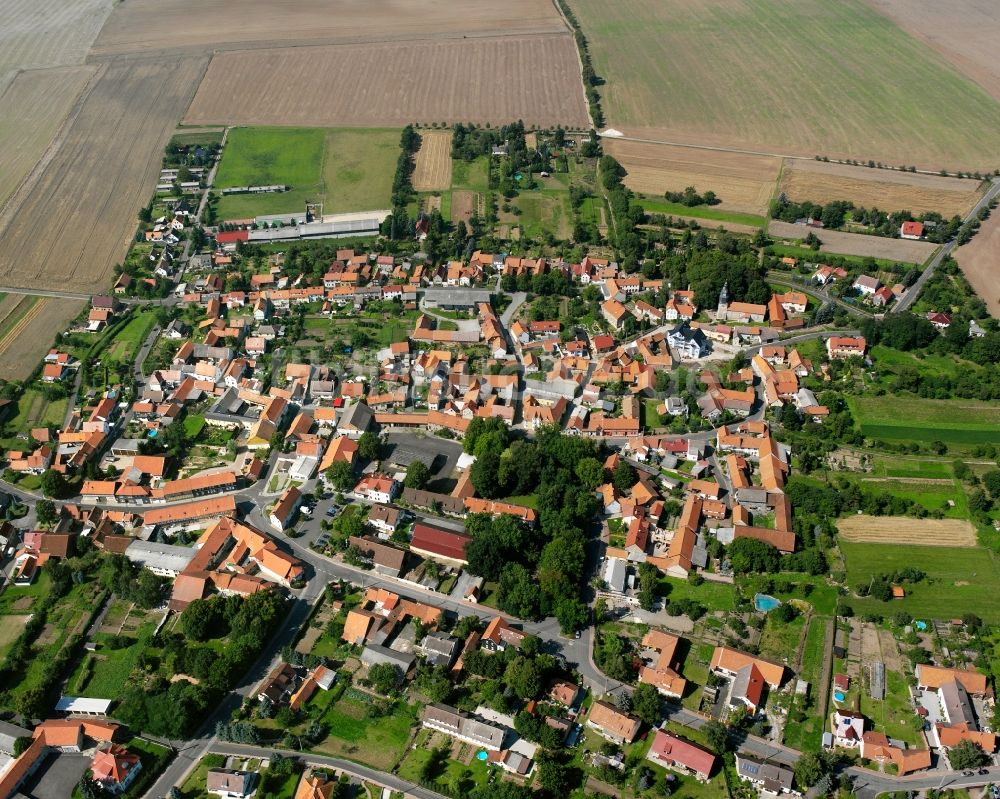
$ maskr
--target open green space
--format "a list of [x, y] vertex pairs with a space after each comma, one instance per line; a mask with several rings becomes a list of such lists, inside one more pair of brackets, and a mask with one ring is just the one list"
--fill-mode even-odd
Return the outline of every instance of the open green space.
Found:
[[137, 636], [125, 635], [120, 641], [114, 636], [102, 633], [95, 635], [97, 650], [84, 658], [68, 682], [69, 689], [75, 695], [87, 696], [109, 699], [119, 698], [123, 686], [133, 672], [140, 658], [147, 648], [156, 626], [154, 622], [146, 622], [140, 626]]
[[822, 256], [817, 252], [807, 247], [793, 245], [773, 244], [768, 246], [767, 250], [777, 256], [783, 257], [788, 256], [811, 262], [820, 261], [827, 257], [831, 256], [850, 264], [861, 266], [868, 265], [873, 262], [881, 269], [892, 271], [899, 262], [888, 259], [872, 258], [865, 256], [851, 255], [825, 252]]
[[906, 585], [906, 597], [883, 603], [879, 599], [850, 597], [844, 600], [858, 614], [875, 613], [887, 616], [903, 610], [920, 619], [952, 619], [967, 613], [974, 613], [988, 623], [1000, 623], [1000, 595], [995, 588], [1000, 582], [1000, 566], [994, 553], [982, 547], [941, 547], [843, 542], [839, 544], [847, 566], [847, 584], [852, 591], [877, 575], [890, 574], [912, 566], [928, 575], [918, 583]]
[[171, 140], [171, 144], [182, 146], [198, 145], [207, 146], [221, 143], [224, 131], [221, 127], [217, 130], [203, 130], [194, 132], [190, 132], [181, 130], [174, 135]]
[[953, 470], [951, 462], [942, 460], [931, 460], [924, 456], [905, 456], [879, 455], [874, 458], [872, 466], [872, 474], [877, 476], [947, 479], [953, 477]]
[[350, 691], [339, 697], [340, 691], [332, 690], [320, 693], [310, 701], [310, 714], [319, 713], [319, 721], [328, 731], [327, 737], [313, 747], [316, 752], [357, 761], [382, 770], [388, 770], [399, 761], [405, 751], [411, 728], [415, 721], [415, 709], [402, 702], [395, 702], [389, 715], [380, 716], [373, 712], [370, 704], [352, 696]]
[[453, 160], [452, 181], [452, 189], [460, 189], [484, 192], [489, 190], [488, 171], [488, 157], [482, 156], [470, 162], [462, 160]]
[[122, 362], [132, 360], [156, 323], [156, 313], [151, 310], [143, 310], [135, 314], [124, 327], [116, 335], [111, 345], [106, 352], [106, 359]]
[[[764, 150], [780, 141], [784, 148], [810, 154], [836, 154], [926, 165], [974, 168], [993, 167], [986, 154], [1000, 150], [1000, 104], [931, 49], [861, 0], [825, 0], [734, 2], [675, 0], [623, 0], [614, 4], [596, 0], [568, 0], [587, 38], [595, 72], [607, 82], [599, 89], [609, 125], [627, 131], [651, 131], [662, 140], [735, 145]], [[857, 75], [879, 75], [860, 86]]]
[[848, 401], [852, 413], [864, 435], [875, 438], [929, 442], [936, 441], [969, 445], [1000, 441], [1000, 404], [970, 400], [938, 400], [894, 395], [890, 396], [849, 396]]
[[388, 208], [399, 149], [399, 131], [394, 129], [236, 128], [230, 132], [216, 178], [216, 188], [258, 185], [287, 185], [289, 191], [255, 195], [225, 195], [219, 199], [219, 216], [224, 219], [240, 219], [269, 214], [306, 212], [306, 202], [323, 202], [323, 214]]
[[711, 611], [732, 611], [735, 607], [735, 588], [732, 584], [707, 580], [700, 585], [694, 587], [689, 581], [668, 577], [661, 577], [659, 583], [660, 591], [664, 596], [665, 603], [687, 600], [697, 601], [705, 606]]
[[[35, 427], [63, 427], [68, 406], [68, 397], [50, 400], [37, 388], [28, 387], [17, 400], [17, 411], [5, 426], [8, 436], [24, 433]], [[5, 448], [16, 448], [26, 445], [26, 442], [8, 439], [1, 442]]]
[[694, 217], [716, 222], [726, 222], [745, 225], [763, 227], [766, 221], [764, 217], [751, 214], [721, 210], [712, 206], [696, 206], [692, 207], [658, 198], [642, 195], [637, 198], [638, 202], [648, 214], [661, 214], [669, 216], [679, 216]]
[[760, 642], [760, 654], [766, 657], [780, 661], [786, 658], [791, 659], [797, 651], [806, 627], [806, 617], [800, 614], [789, 622], [780, 622], [773, 613], [767, 616]]
[[799, 723], [788, 723], [784, 729], [784, 745], [800, 750], [816, 752], [820, 749], [825, 720], [819, 716], [819, 709], [822, 701], [818, 695], [820, 688], [824, 658], [825, 631], [828, 623], [826, 618], [814, 616], [810, 620], [802, 655], [801, 667], [796, 676], [810, 684], [810, 690], [808, 699], [796, 698], [794, 702], [799, 703], [806, 715], [805, 720]]

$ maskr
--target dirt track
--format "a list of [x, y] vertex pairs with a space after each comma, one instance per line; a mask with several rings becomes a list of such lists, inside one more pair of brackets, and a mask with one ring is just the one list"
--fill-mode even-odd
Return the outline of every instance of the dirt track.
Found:
[[470, 122], [498, 124], [521, 118], [527, 125], [585, 127], [589, 121], [583, 99], [575, 43], [569, 34], [375, 44], [266, 49], [216, 54], [185, 119], [188, 124], [304, 125], [313, 126], [400, 126], [412, 122]]
[[[939, 246], [928, 242], [897, 239], [835, 231], [812, 230], [823, 241], [819, 251], [837, 254], [878, 258], [917, 264], [923, 264]], [[772, 237], [787, 239], [804, 239], [810, 230], [805, 226], [773, 220], [769, 223], [768, 230]]]
[[113, 63], [93, 87], [58, 148], [37, 179], [12, 197], [0, 225], [0, 283], [22, 287], [56, 288], [91, 292], [104, 290], [115, 262], [122, 261], [136, 226], [135, 215], [153, 191], [160, 164], [160, 155], [203, 72], [205, 59]]

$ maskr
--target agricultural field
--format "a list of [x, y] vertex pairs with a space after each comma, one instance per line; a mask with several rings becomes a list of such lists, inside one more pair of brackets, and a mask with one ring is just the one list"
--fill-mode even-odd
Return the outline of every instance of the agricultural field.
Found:
[[[0, 314], [4, 314], [0, 326], [0, 379], [19, 380], [28, 377], [52, 346], [56, 332], [63, 330], [84, 308], [84, 301], [53, 298], [39, 298], [8, 294], [0, 304]], [[12, 298], [16, 298], [17, 305], [7, 310]], [[60, 417], [58, 425], [64, 420]]]
[[954, 251], [954, 255], [964, 275], [979, 297], [983, 299], [991, 315], [1000, 318], [1000, 264], [996, 256], [1000, 249], [1000, 213], [993, 212], [970, 242]]
[[416, 154], [412, 179], [413, 186], [416, 191], [440, 191], [450, 188], [452, 177], [451, 143], [452, 139], [451, 131], [444, 130], [436, 131], [420, 131], [421, 145]]
[[979, 181], [864, 167], [811, 160], [786, 159], [778, 188], [792, 200], [799, 202], [807, 200], [822, 204], [839, 200], [848, 200], [861, 207], [876, 207], [884, 211], [908, 210], [915, 214], [936, 211], [947, 217], [955, 215], [964, 216], [974, 205], [981, 193], [981, 185]]
[[1000, 101], [1000, 63], [997, 59], [997, 42], [1000, 38], [1000, 8], [995, 3], [976, 0], [949, 0], [948, 4], [932, 0], [866, 0], [870, 5], [893, 21], [905, 31], [940, 54], [956, 68]]
[[689, 147], [683, 147], [605, 138], [602, 142], [605, 152], [618, 160], [626, 170], [625, 184], [636, 193], [662, 199], [666, 191], [682, 191], [688, 186], [693, 186], [700, 192], [713, 190], [721, 201], [719, 205], [684, 209], [681, 213], [698, 216], [704, 211], [725, 211], [761, 215], [765, 214], [775, 189], [781, 167], [781, 159], [775, 157], [750, 155]]
[[910, 566], [926, 573], [927, 577], [919, 583], [906, 585], [906, 597], [887, 603], [871, 598], [854, 598], [847, 600], [857, 614], [872, 612], [888, 615], [900, 610], [908, 612], [917, 618], [950, 618], [973, 612], [989, 623], [1000, 623], [1000, 595], [996, 590], [1000, 575], [997, 557], [992, 551], [979, 547], [945, 547], [843, 542], [839, 545], [847, 566], [848, 584], [851, 588], [871, 580], [873, 576], [892, 573]]
[[[889, 238], [870, 235], [827, 230], [813, 231], [821, 241], [820, 252], [865, 257], [917, 264], [923, 264], [939, 246], [929, 242]], [[801, 240], [812, 230], [803, 226], [771, 219], [768, 226], [768, 232], [774, 239]]]
[[[160, 157], [175, 123], [186, 106], [204, 68], [204, 60], [190, 59], [179, 61], [146, 61], [136, 64], [110, 64], [87, 96], [61, 143], [36, 182], [13, 195], [0, 222], [0, 283], [29, 287], [44, 287], [91, 292], [109, 281], [114, 263], [122, 260], [135, 231], [137, 210], [146, 203], [158, 177]], [[44, 343], [51, 342], [51, 327]]]
[[850, 408], [864, 435], [874, 438], [931, 442], [940, 441], [951, 444], [968, 445], [1000, 441], [1000, 404], [970, 400], [939, 400], [892, 396], [878, 397], [848, 397]]
[[[575, 43], [569, 33], [530, 37], [478, 38], [299, 48], [260, 49], [216, 54], [184, 120], [189, 124], [213, 124], [390, 127], [412, 123], [467, 122], [501, 124], [520, 118], [529, 126], [586, 127], [589, 123], [582, 88]], [[498, 69], [503, 71], [504, 80], [497, 80]]]
[[921, 519], [905, 517], [853, 515], [839, 520], [837, 526], [841, 540], [854, 543], [865, 543], [943, 547], [977, 547], [976, 529], [967, 520], [953, 519]]
[[99, 32], [113, 6], [112, 0], [75, 0], [71, 4], [61, 0], [16, 0], [4, 4], [4, 24], [0, 28], [0, 86], [5, 72], [82, 64], [92, 43]]
[[[687, 142], [770, 152], [780, 145], [786, 154], [880, 160], [932, 168], [993, 169], [993, 155], [1000, 147], [1000, 103], [931, 50], [860, 0], [787, 2], [772, 0], [750, 3], [743, 0], [628, 0], [611, 4], [597, 0], [571, 0], [589, 44], [596, 73], [607, 82], [601, 92], [609, 126], [638, 137], [668, 142]], [[878, 77], [860, 82], [859, 75]]]
[[170, 37], [161, 35], [163, 5], [155, 0], [131, 0], [117, 5], [93, 46], [95, 56], [168, 50], [200, 53], [244, 48], [249, 43], [268, 43], [299, 47], [306, 44], [384, 41], [421, 38], [442, 39], [492, 35], [516, 35], [560, 32], [566, 29], [553, 4], [542, 0], [516, 0], [500, 5], [467, 0], [410, 0], [404, 8], [391, 0], [373, 0], [361, 4], [344, 0], [241, 0], [238, 25], [233, 24], [232, 4], [223, 0], [180, 0], [171, 5]]
[[60, 129], [80, 94], [98, 71], [96, 67], [83, 66], [23, 72], [18, 74], [4, 92], [0, 85], [0, 208], [31, 173]]

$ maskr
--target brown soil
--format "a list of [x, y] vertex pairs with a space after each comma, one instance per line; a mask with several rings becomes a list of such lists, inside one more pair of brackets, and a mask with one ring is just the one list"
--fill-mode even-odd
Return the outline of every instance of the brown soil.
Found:
[[270, 49], [221, 53], [215, 56], [184, 121], [189, 124], [216, 124], [342, 126], [401, 126], [409, 123], [464, 122], [500, 124], [521, 118], [527, 126], [584, 128], [589, 122], [583, 98], [575, 44], [570, 34]]
[[5, 338], [5, 348], [0, 349], [0, 379], [24, 379], [31, 373], [52, 346], [57, 332], [65, 329], [70, 321], [83, 310], [84, 302], [76, 300], [42, 298], [21, 321], [29, 320], [19, 329], [17, 336]]

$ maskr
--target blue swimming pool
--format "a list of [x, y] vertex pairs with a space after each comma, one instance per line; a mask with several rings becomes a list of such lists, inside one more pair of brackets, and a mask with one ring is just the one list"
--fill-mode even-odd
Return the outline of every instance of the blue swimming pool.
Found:
[[758, 593], [754, 597], [754, 604], [757, 610], [763, 612], [767, 612], [777, 607], [781, 604], [781, 601], [771, 596]]
[[481, 761], [486, 761], [488, 758], [488, 754], [486, 751], [482, 750], [477, 753], [476, 758]]
[[846, 697], [844, 693], [840, 691], [835, 691], [833, 695], [836, 702], [843, 702]]

